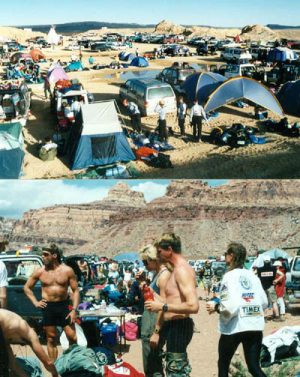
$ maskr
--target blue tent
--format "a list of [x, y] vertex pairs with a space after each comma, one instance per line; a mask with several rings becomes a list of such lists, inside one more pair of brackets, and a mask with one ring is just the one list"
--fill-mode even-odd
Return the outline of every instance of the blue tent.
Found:
[[218, 73], [208, 72], [203, 73], [196, 73], [191, 75], [187, 78], [183, 84], [183, 90], [185, 91], [186, 97], [188, 102], [192, 102], [196, 97], [201, 105], [203, 105], [211, 93], [227, 79]]
[[277, 97], [285, 113], [299, 117], [300, 117], [300, 80], [296, 80], [298, 81], [289, 82], [285, 83], [278, 92]]
[[253, 79], [244, 77], [235, 77], [226, 81], [217, 88], [209, 97], [204, 108], [206, 112], [212, 111], [225, 105], [236, 101], [242, 99], [247, 99], [256, 104], [260, 105], [260, 106], [280, 115], [281, 116], [283, 115], [283, 111], [281, 106], [274, 94], [261, 84]]
[[292, 50], [286, 47], [278, 47], [269, 51], [267, 59], [268, 62], [284, 62], [287, 60], [293, 61], [298, 59], [298, 55]]
[[118, 56], [121, 61], [125, 61], [127, 56], [129, 55], [129, 53], [125, 51], [121, 51]]
[[139, 262], [141, 266], [143, 265], [141, 260], [140, 259], [139, 253], [135, 252], [123, 252], [113, 257], [112, 259], [118, 262], [127, 261], [132, 262], [139, 261]]
[[71, 159], [71, 167], [73, 170], [86, 168], [90, 166], [101, 166], [122, 161], [130, 161], [136, 159], [123, 132], [116, 109], [115, 101], [111, 100], [82, 105], [81, 110], [81, 120], [72, 127], [72, 132], [70, 138], [68, 147]]
[[84, 68], [81, 62], [79, 61], [72, 61], [65, 69], [65, 71], [69, 72], [74, 71], [82, 71]]
[[137, 57], [136, 56], [136, 55], [132, 53], [127, 53], [126, 55], [125, 53], [124, 60], [125, 61], [130, 62]]
[[130, 66], [141, 67], [147, 67], [149, 66], [149, 62], [145, 58], [141, 57], [136, 57], [131, 61]]
[[20, 175], [22, 168], [24, 156], [23, 146], [22, 125], [18, 122], [14, 123], [8, 123], [1, 125], [0, 130], [0, 179], [18, 179]]

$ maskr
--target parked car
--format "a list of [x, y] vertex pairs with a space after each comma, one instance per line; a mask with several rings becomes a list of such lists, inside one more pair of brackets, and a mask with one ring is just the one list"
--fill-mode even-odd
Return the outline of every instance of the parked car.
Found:
[[[5, 115], [9, 118], [13, 118], [17, 116], [22, 116], [27, 117], [30, 108], [31, 100], [31, 91], [25, 82], [20, 83], [18, 82], [12, 82], [8, 85], [0, 86], [0, 104], [3, 108]], [[2, 102], [4, 101], [8, 104], [6, 105]], [[6, 106], [7, 108], [7, 113], [6, 110]]]
[[265, 76], [265, 71], [262, 67], [260, 68], [252, 64], [248, 63], [246, 64], [229, 64], [223, 65], [218, 69], [218, 73], [228, 78], [240, 76], [248, 77], [253, 78], [257, 80], [264, 80]]
[[225, 60], [226, 61], [236, 63], [243, 60], [243, 61], [247, 61], [252, 60], [252, 56], [249, 52], [248, 50], [243, 49], [239, 47], [228, 47], [223, 51], [221, 53], [221, 58]]
[[90, 47], [92, 51], [110, 51], [111, 49], [111, 47], [104, 41], [100, 41], [102, 42], [98, 42], [92, 43]]
[[142, 116], [147, 116], [156, 114], [155, 109], [159, 101], [162, 100], [165, 102], [165, 108], [167, 112], [176, 112], [177, 107], [175, 94], [171, 86], [167, 83], [163, 83], [160, 81], [153, 79], [130, 79], [125, 82], [126, 83], [121, 85], [119, 95], [120, 102], [124, 99], [128, 99], [130, 101], [134, 101], [138, 106], [140, 110]]
[[163, 52], [164, 52], [165, 55], [176, 56], [188, 56], [190, 55], [190, 51], [189, 48], [181, 45], [175, 44], [171, 44], [166, 47]]
[[196, 51], [198, 55], [202, 55], [206, 56], [208, 55], [212, 55], [216, 53], [216, 44], [214, 43], [210, 43], [202, 42], [197, 45]]
[[287, 277], [286, 284], [286, 290], [289, 298], [289, 302], [290, 304], [295, 303], [299, 303], [300, 301], [300, 255], [296, 255], [292, 260], [290, 264], [290, 270], [287, 274], [286, 279]]
[[[41, 318], [42, 316], [40, 309], [37, 309], [26, 296], [23, 289], [24, 285], [31, 274], [38, 268], [43, 267], [42, 259], [39, 255], [31, 254], [17, 255], [16, 253], [12, 255], [8, 253], [9, 254], [0, 254], [0, 259], [5, 265], [7, 270], [8, 276], [7, 299], [7, 309], [16, 313], [25, 319], [34, 318]], [[39, 301], [41, 298], [41, 285], [39, 281], [32, 290]]]
[[177, 93], [181, 93], [181, 87], [186, 78], [192, 74], [193, 74], [197, 71], [192, 67], [187, 64], [189, 63], [174, 63], [172, 66], [167, 68], [163, 69], [163, 71], [158, 74], [157, 79], [163, 82], [166, 82], [170, 84]]

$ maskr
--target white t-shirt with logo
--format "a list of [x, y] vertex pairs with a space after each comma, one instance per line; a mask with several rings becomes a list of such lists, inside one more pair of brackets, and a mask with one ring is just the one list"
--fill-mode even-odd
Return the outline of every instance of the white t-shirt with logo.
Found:
[[8, 286], [8, 282], [7, 278], [8, 278], [7, 274], [7, 270], [5, 265], [1, 260], [0, 262], [0, 288], [3, 287], [4, 287]]
[[250, 270], [237, 268], [225, 274], [221, 283], [220, 292], [220, 310], [219, 329], [222, 334], [230, 335], [233, 334], [246, 331], [262, 331], [264, 328], [264, 310], [268, 304], [268, 300], [258, 277]]

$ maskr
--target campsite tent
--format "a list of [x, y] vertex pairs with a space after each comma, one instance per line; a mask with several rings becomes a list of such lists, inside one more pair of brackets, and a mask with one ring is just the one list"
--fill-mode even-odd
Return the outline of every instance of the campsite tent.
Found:
[[286, 259], [290, 258], [289, 257], [288, 253], [281, 249], [275, 248], [267, 251], [266, 251], [258, 256], [254, 261], [252, 267], [258, 267], [258, 268], [263, 266], [265, 261], [266, 257], [269, 257], [274, 260], [281, 258]]
[[52, 45], [58, 45], [60, 38], [56, 32], [54, 27], [52, 26], [49, 31], [47, 38], [47, 42]]
[[141, 57], [136, 57], [131, 61], [130, 66], [141, 67], [147, 67], [149, 66], [149, 62], [145, 58]]
[[21, 123], [18, 122], [14, 123], [6, 123], [0, 126], [0, 179], [15, 179], [19, 178], [21, 171], [24, 157], [23, 144], [22, 127]]
[[277, 97], [285, 113], [299, 117], [300, 117], [300, 80], [296, 80], [298, 81], [289, 82], [285, 83], [278, 92]]
[[30, 53], [29, 53], [31, 57], [34, 62], [39, 62], [41, 60], [45, 60], [46, 58], [44, 54], [38, 49], [34, 49], [30, 50]]
[[277, 47], [269, 51], [267, 59], [268, 62], [284, 62], [287, 60], [291, 61], [296, 60], [298, 59], [298, 55], [292, 50], [286, 47]]
[[13, 64], [17, 64], [18, 63], [20, 59], [30, 59], [30, 60], [32, 59], [30, 55], [27, 53], [19, 52], [14, 53], [10, 58], [10, 62]]
[[84, 68], [81, 62], [79, 61], [72, 61], [66, 68], [66, 72], [78, 71], [82, 71]]
[[47, 76], [50, 84], [54, 84], [60, 80], [68, 80], [68, 76], [67, 75], [63, 68], [58, 64], [57, 65], [50, 67]]
[[204, 72], [202, 73], [196, 73], [191, 75], [187, 78], [183, 84], [183, 90], [185, 91], [186, 97], [188, 102], [192, 102], [197, 97], [198, 101], [202, 106], [204, 104], [211, 93], [227, 79], [218, 73], [208, 72]]
[[72, 127], [72, 131], [69, 143], [69, 150], [71, 161], [71, 167], [73, 170], [86, 168], [90, 166], [96, 166], [110, 164], [122, 161], [130, 161], [136, 159], [123, 132], [118, 116], [116, 108], [115, 101], [111, 100], [82, 105], [81, 110], [81, 120]]
[[260, 105], [260, 106], [280, 115], [281, 116], [283, 115], [283, 111], [281, 106], [274, 94], [270, 91], [264, 86], [255, 80], [250, 78], [242, 77], [235, 77], [226, 81], [217, 88], [209, 97], [204, 108], [206, 112], [212, 111], [225, 105], [236, 101], [242, 99], [247, 99], [256, 104]]

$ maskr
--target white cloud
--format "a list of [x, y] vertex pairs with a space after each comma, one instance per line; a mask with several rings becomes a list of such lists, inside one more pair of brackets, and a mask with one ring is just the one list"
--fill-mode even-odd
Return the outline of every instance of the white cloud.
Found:
[[131, 187], [134, 191], [143, 192], [145, 197], [145, 199], [147, 202], [151, 201], [156, 198], [159, 197], [163, 196], [166, 192], [167, 187], [167, 183], [159, 183], [151, 181], [145, 181]]

